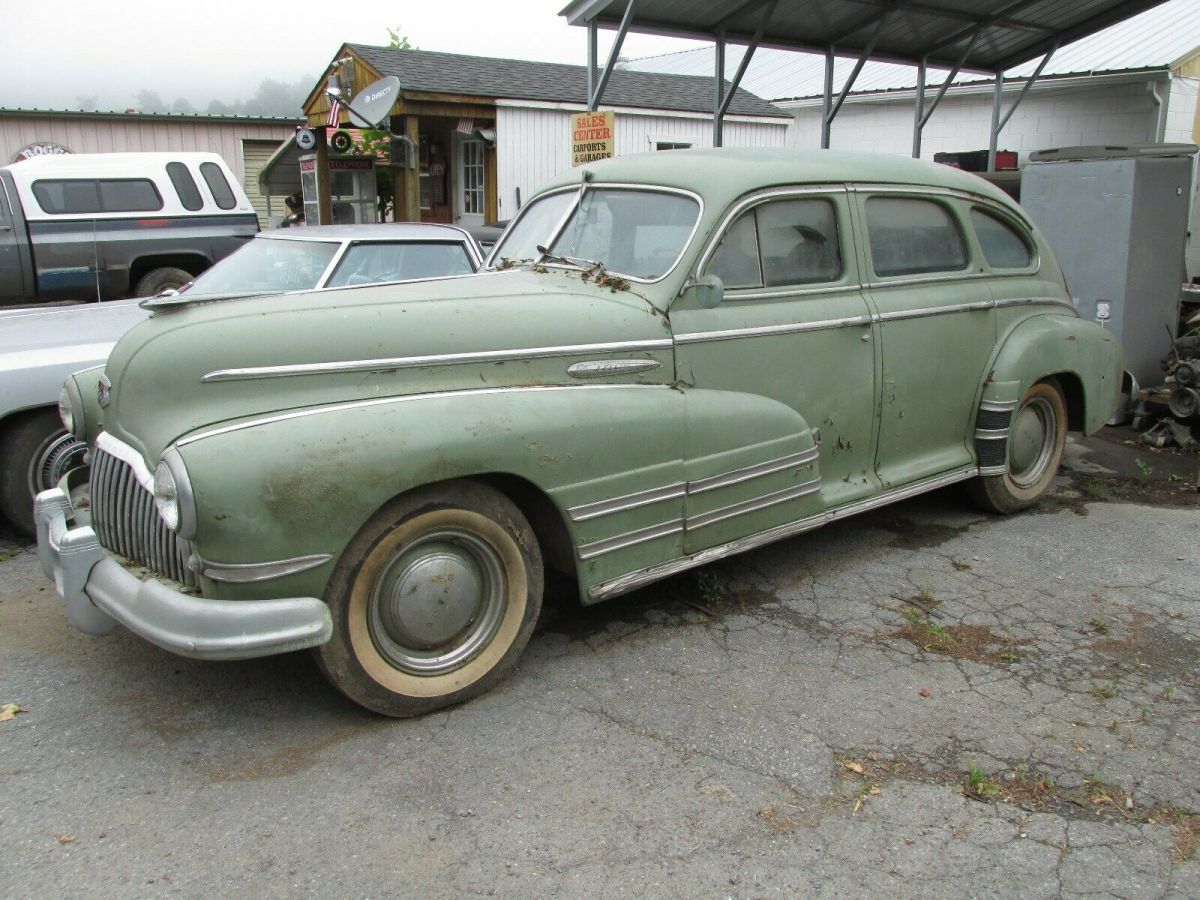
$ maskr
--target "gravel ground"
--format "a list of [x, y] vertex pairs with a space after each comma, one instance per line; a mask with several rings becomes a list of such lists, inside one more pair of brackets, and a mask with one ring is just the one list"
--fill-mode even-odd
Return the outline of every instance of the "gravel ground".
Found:
[[414, 721], [387, 721], [352, 706], [325, 684], [305, 654], [223, 665], [174, 658], [122, 630], [96, 640], [72, 630], [28, 545], [0, 531], [0, 701], [25, 708], [0, 726], [0, 896], [257, 895], [602, 896], [1197, 897], [1200, 889], [1200, 552], [1193, 461], [1092, 440], [1070, 447], [1069, 473], [1039, 509], [1009, 519], [980, 515], [953, 489], [847, 521], [589, 609], [579, 610], [568, 586], [552, 584], [543, 621], [517, 674], [480, 700]]

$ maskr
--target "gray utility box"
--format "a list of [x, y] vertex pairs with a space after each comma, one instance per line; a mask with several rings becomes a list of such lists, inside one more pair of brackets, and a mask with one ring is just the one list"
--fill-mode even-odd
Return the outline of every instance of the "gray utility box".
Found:
[[1123, 390], [1161, 383], [1165, 377], [1159, 362], [1168, 353], [1177, 324], [1196, 145], [1184, 144], [1158, 144], [1121, 147], [1077, 147], [1035, 152], [1022, 173], [1021, 203], [1044, 235], [1063, 268], [1074, 303], [1081, 317], [1100, 322], [1117, 336], [1124, 350], [1125, 370], [1136, 382]]

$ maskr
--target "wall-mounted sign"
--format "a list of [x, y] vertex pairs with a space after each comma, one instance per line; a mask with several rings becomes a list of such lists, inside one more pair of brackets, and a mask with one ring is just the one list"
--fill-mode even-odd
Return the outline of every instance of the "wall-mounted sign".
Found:
[[67, 146], [52, 142], [44, 141], [30, 143], [21, 148], [14, 156], [12, 161], [17, 162], [39, 156], [48, 156], [68, 154], [73, 153]]
[[597, 160], [611, 158], [615, 151], [614, 127], [615, 115], [613, 111], [600, 111], [575, 114], [571, 118], [572, 131], [571, 150], [573, 167]]
[[304, 128], [298, 128], [295, 134], [295, 141], [298, 148], [305, 151], [314, 149], [316, 145], [316, 136], [312, 129]]

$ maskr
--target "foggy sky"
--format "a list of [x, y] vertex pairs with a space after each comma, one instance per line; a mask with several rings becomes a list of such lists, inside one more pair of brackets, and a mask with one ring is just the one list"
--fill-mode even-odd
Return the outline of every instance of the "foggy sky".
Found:
[[[171, 0], [7, 0], [0, 35], [0, 56], [5, 76], [0, 84], [0, 108], [78, 108], [78, 97], [95, 97], [100, 110], [133, 107], [138, 91], [155, 90], [168, 104], [181, 96], [202, 110], [213, 98], [233, 102], [251, 96], [264, 77], [288, 83], [302, 78], [315, 84], [342, 42], [387, 45], [387, 27], [397, 27], [420, 49], [578, 64], [586, 63], [585, 29], [571, 27], [557, 14], [568, 0], [444, 0], [422, 3], [370, 0], [324, 3], [307, 0], [206, 0], [202, 2]], [[621, 55], [635, 57], [686, 49], [700, 43], [630, 34]], [[600, 31], [600, 55], [606, 55], [614, 32]]]

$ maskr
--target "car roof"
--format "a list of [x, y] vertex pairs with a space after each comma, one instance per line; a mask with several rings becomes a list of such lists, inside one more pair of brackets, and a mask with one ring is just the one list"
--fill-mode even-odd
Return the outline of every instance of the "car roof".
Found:
[[1011, 201], [998, 189], [977, 176], [949, 166], [882, 153], [856, 153], [837, 150], [803, 150], [780, 148], [724, 148], [657, 151], [620, 156], [580, 166], [548, 181], [543, 188], [579, 185], [582, 171], [590, 173], [593, 181], [609, 183], [645, 183], [688, 189], [722, 204], [751, 190], [774, 185], [803, 184], [900, 184], [925, 186], [972, 192], [1011, 206]]
[[309, 226], [275, 229], [258, 233], [256, 239], [309, 240], [362, 240], [371, 241], [398, 240], [419, 241], [423, 240], [458, 241], [471, 241], [470, 237], [463, 229], [450, 225], [423, 223], [381, 223], [377, 224]]

